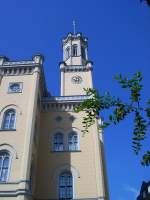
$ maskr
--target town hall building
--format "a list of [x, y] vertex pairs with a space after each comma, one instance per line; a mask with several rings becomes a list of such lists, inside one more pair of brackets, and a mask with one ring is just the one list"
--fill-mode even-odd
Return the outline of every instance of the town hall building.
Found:
[[10, 61], [7, 57], [1, 56], [0, 59], [0, 200], [72, 200], [109, 200], [104, 153], [103, 146], [102, 131], [98, 131], [98, 122], [89, 128], [89, 133], [83, 136], [82, 132], [83, 128], [82, 121], [85, 112], [75, 113], [74, 108], [89, 97], [85, 95], [83, 88], [93, 88], [92, 74], [93, 66], [92, 62], [88, 59], [88, 39], [80, 33], [74, 34], [70, 33], [62, 40], [63, 52], [63, 60], [60, 64], [61, 82], [61, 92], [60, 96], [53, 96], [48, 92], [45, 81], [43, 65], [44, 59], [42, 55], [36, 55], [30, 60], [24, 61]]

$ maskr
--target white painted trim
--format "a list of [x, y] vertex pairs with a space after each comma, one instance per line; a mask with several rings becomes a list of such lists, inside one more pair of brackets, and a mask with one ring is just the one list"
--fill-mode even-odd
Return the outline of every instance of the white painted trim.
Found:
[[10, 151], [14, 158], [15, 157], [17, 159], [18, 159], [18, 155], [17, 152], [13, 146], [9, 144], [5, 143], [1, 144], [0, 145], [0, 151], [3, 150], [7, 150], [9, 153]]

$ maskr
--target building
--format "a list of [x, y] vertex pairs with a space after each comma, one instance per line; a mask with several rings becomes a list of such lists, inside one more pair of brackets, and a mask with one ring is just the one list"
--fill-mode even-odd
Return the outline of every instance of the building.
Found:
[[149, 182], [145, 182], [143, 181], [140, 192], [139, 197], [138, 195], [137, 200], [150, 200], [150, 180]]
[[104, 157], [103, 152], [102, 132], [98, 132], [97, 124], [93, 125], [89, 130], [89, 134], [83, 136], [81, 130], [83, 129], [82, 122], [83, 112], [79, 113], [74, 113], [74, 107], [89, 97], [84, 94], [83, 88], [93, 88], [92, 73], [92, 63], [88, 58], [88, 50], [87, 52], [88, 40], [81, 33], [73, 34], [69, 33], [63, 40], [63, 62], [60, 63], [61, 83], [61, 96], [52, 96], [48, 93], [45, 82], [43, 67], [43, 56], [39, 55], [35, 55], [32, 60], [24, 61], [10, 61], [5, 57], [0, 57], [0, 151], [0, 200], [48, 200], [60, 199], [64, 200], [68, 199], [97, 200], [109, 200], [108, 196]]

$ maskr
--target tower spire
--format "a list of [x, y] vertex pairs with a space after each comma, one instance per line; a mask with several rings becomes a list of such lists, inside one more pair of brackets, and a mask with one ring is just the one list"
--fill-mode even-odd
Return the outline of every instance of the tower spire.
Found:
[[76, 23], [74, 19], [73, 21], [73, 33], [75, 36], [76, 32]]

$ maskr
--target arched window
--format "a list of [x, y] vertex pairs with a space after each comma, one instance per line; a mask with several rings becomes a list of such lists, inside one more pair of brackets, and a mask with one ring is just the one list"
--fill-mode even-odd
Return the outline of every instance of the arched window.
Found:
[[71, 54], [70, 53], [70, 47], [67, 47], [66, 50], [66, 59], [68, 59], [69, 58]]
[[9, 169], [10, 158], [10, 154], [6, 151], [0, 151], [0, 182], [6, 182], [8, 177]]
[[85, 49], [82, 45], [81, 50], [82, 58], [85, 59], [86, 59]]
[[72, 56], [77, 56], [78, 54], [78, 50], [77, 49], [78, 47], [75, 43], [72, 47]]
[[59, 179], [59, 199], [64, 200], [68, 200], [66, 199], [70, 200], [68, 199], [73, 199], [73, 181], [72, 174], [69, 172], [64, 172], [60, 174]]
[[53, 145], [54, 151], [63, 151], [64, 147], [63, 142], [63, 134], [61, 133], [56, 133], [54, 136], [54, 141]]
[[78, 134], [75, 132], [71, 132], [68, 136], [68, 146], [70, 151], [75, 151], [79, 149], [78, 138]]
[[8, 129], [14, 129], [15, 127], [16, 113], [14, 109], [10, 109], [6, 111], [5, 111], [3, 119], [2, 128], [3, 129], [7, 130]]

